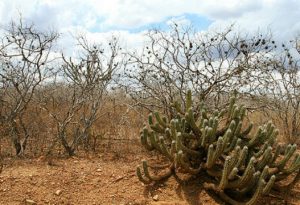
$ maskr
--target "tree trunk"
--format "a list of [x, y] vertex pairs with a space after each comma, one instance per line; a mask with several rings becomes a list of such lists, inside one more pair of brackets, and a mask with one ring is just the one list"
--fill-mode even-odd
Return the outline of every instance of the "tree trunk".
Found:
[[19, 137], [20, 133], [19, 133], [16, 122], [13, 119], [10, 124], [11, 126], [11, 136], [12, 142], [14, 146], [16, 154], [17, 155], [19, 155], [21, 153], [22, 147]]
[[73, 156], [75, 153], [75, 149], [74, 149], [70, 146], [69, 145], [66, 139], [64, 134], [60, 134], [59, 139], [60, 137], [63, 146], [65, 150], [68, 154], [69, 156]]

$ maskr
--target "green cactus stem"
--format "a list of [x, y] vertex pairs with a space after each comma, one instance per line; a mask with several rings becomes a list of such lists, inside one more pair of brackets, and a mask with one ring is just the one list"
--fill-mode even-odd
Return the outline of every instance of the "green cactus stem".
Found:
[[142, 163], [143, 170], [144, 172], [144, 176], [142, 175], [141, 168], [139, 167], [137, 167], [137, 171], [136, 169], [137, 175], [140, 181], [146, 184], [148, 184], [154, 181], [160, 181], [170, 177], [173, 173], [174, 166], [172, 165], [170, 165], [170, 166], [166, 172], [160, 175], [154, 176], [156, 175], [151, 175], [149, 171], [148, 164], [147, 166], [147, 161], [143, 160]]
[[201, 170], [201, 165], [197, 168], [192, 168], [184, 159], [184, 155], [181, 149], [177, 154], [177, 160], [179, 161], [177, 161], [184, 170], [189, 173], [194, 175], [199, 173]]
[[148, 150], [150, 151], [154, 150], [154, 148], [151, 144], [151, 143], [148, 142], [149, 136], [149, 132], [147, 128], [145, 127], [144, 127], [142, 132], [141, 135], [141, 142], [144, 147]]

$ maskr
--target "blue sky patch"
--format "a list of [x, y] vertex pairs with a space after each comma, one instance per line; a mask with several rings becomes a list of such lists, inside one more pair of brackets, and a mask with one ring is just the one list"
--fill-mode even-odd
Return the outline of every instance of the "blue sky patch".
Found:
[[191, 23], [195, 29], [200, 30], [204, 30], [208, 28], [209, 26], [213, 21], [212, 21], [205, 17], [195, 14], [191, 14], [187, 13], [182, 15], [177, 16], [173, 16], [167, 17], [164, 21], [152, 23], [134, 28], [130, 28], [119, 26], [109, 27], [105, 26], [105, 29], [101, 24], [104, 20], [104, 18], [99, 19], [98, 22], [100, 24], [90, 30], [90, 32], [105, 32], [113, 30], [126, 30], [130, 32], [131, 33], [138, 33], [146, 30], [157, 29], [164, 30], [168, 30], [169, 28], [168, 22], [174, 20], [174, 22], [181, 21], [187, 21]]

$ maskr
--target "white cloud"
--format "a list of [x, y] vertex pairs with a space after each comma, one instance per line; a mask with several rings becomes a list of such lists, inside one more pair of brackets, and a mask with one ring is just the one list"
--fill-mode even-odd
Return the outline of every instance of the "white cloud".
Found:
[[186, 14], [195, 14], [209, 19], [213, 22], [210, 28], [227, 26], [231, 23], [236, 23], [239, 28], [244, 31], [249, 32], [260, 30], [271, 29], [276, 37], [283, 39], [290, 38], [300, 31], [300, 14], [299, 10], [300, 6], [300, 1], [296, 0], [190, 0], [129, 0], [67, 0], [11, 0], [7, 1], [0, 1], [0, 24], [4, 24], [13, 18], [17, 17], [20, 12], [24, 18], [34, 22], [38, 26], [42, 28], [47, 28], [56, 29], [60, 32], [64, 33], [66, 41], [70, 41], [67, 32], [80, 31], [91, 33], [96, 36], [104, 36], [113, 32], [118, 32], [130, 41], [128, 44], [135, 44], [136, 39], [140, 39], [141, 34], [131, 34], [127, 29], [134, 29], [154, 23], [164, 22], [168, 24], [170, 18], [181, 23], [189, 23], [190, 19], [186, 18]]
[[284, 39], [293, 38], [295, 34], [300, 31], [300, 25], [299, 20], [300, 16], [300, 12], [298, 12], [298, 8], [300, 8], [300, 1], [290, 0], [262, 0], [258, 9], [249, 10], [238, 17], [230, 16], [232, 17], [221, 19], [216, 19], [212, 26], [228, 25], [228, 24], [233, 22], [237, 24], [240, 28], [246, 31], [254, 32], [258, 30], [264, 31], [270, 29], [276, 38]]
[[198, 12], [205, 14], [205, 15], [214, 20], [222, 20], [232, 18], [239, 18], [247, 13], [259, 10], [262, 6], [262, 0], [214, 0], [212, 1], [204, 1], [204, 4], [199, 8]]

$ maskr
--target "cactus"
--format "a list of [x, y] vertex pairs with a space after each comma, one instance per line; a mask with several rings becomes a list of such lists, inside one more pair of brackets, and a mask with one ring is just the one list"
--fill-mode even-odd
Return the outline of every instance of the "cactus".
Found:
[[296, 153], [296, 145], [287, 145], [283, 154], [281, 145], [276, 146], [278, 131], [271, 122], [261, 126], [257, 129], [256, 133], [252, 134], [253, 122], [246, 126], [244, 120], [247, 113], [245, 107], [236, 103], [235, 97], [231, 98], [227, 108], [209, 113], [205, 107], [204, 102], [199, 106], [193, 106], [192, 92], [188, 91], [186, 95], [185, 102], [174, 102], [173, 107], [176, 114], [174, 119], [168, 119], [157, 111], [149, 115], [148, 122], [148, 126], [145, 126], [141, 132], [141, 140], [142, 144], [147, 150], [151, 151], [155, 150], [169, 160], [169, 166], [166, 171], [158, 175], [154, 175], [147, 163], [147, 161], [143, 161], [142, 166], [137, 168], [137, 174], [139, 178], [143, 183], [147, 184], [165, 179], [179, 172], [183, 172], [192, 175], [196, 175], [200, 172], [214, 179], [213, 182], [206, 182], [204, 187], [215, 192], [226, 202], [232, 204], [256, 204], [260, 197], [268, 194], [274, 189], [280, 187], [278, 182], [285, 179], [293, 173], [298, 173], [292, 181], [284, 186], [286, 188], [292, 188], [300, 179], [300, 155]]

